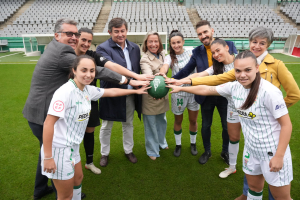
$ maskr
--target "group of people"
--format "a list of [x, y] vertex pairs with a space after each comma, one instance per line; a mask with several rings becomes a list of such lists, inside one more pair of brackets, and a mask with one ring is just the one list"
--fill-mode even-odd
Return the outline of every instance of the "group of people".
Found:
[[[211, 130], [214, 108], [217, 107], [221, 119], [223, 143], [221, 157], [230, 166], [218, 176], [225, 178], [236, 171], [236, 162], [239, 149], [240, 132], [242, 127], [245, 140], [243, 160], [243, 169], [245, 173], [244, 192], [238, 199], [261, 199], [264, 180], [270, 185], [269, 199], [290, 199], [290, 184], [293, 178], [291, 157], [288, 145], [292, 128], [287, 109], [300, 99], [300, 91], [292, 75], [281, 61], [273, 58], [267, 51], [273, 40], [273, 33], [271, 29], [260, 27], [252, 29], [249, 34], [250, 50], [238, 54], [233, 42], [214, 38], [214, 30], [208, 21], [203, 20], [197, 23], [196, 28], [198, 36], [203, 45], [191, 50], [184, 50], [184, 37], [179, 31], [173, 30], [169, 35], [170, 53], [166, 57], [159, 34], [154, 31], [148, 32], [142, 45], [142, 58], [138, 45], [126, 39], [128, 29], [126, 21], [121, 18], [114, 18], [109, 22], [108, 29], [111, 38], [99, 45], [95, 51], [89, 50], [93, 37], [92, 30], [85, 28], [77, 29], [75, 20], [61, 19], [56, 22], [54, 39], [50, 43], [36, 65], [33, 75], [29, 94], [23, 112], [33, 133], [39, 140], [41, 149], [38, 162], [35, 183], [34, 198], [39, 199], [57, 189], [57, 199], [82, 199], [86, 195], [80, 191], [83, 177], [79, 146], [83, 140], [86, 156], [85, 168], [98, 175], [102, 171], [93, 164], [94, 142], [94, 131], [102, 119], [100, 134], [101, 153], [100, 166], [108, 166], [111, 132], [114, 120], [122, 123], [124, 153], [130, 162], [136, 163], [137, 159], [133, 152], [133, 118], [135, 109], [140, 120], [143, 113], [146, 152], [150, 159], [156, 160], [161, 149], [169, 149], [166, 137], [167, 122], [166, 113], [169, 109], [169, 99], [168, 95], [160, 99], [153, 99], [146, 91], [155, 75], [162, 75], [171, 89], [171, 109], [175, 117], [174, 130], [176, 145], [173, 155], [177, 157], [181, 155], [181, 143], [183, 111], [188, 108], [191, 155], [197, 155], [196, 140], [198, 126], [197, 121], [200, 104], [202, 120], [201, 133], [205, 152], [199, 157], [199, 163], [205, 164], [211, 156]], [[281, 84], [288, 94], [284, 99], [279, 89]], [[169, 67], [172, 71], [172, 78], [166, 77]], [[52, 187], [47, 186], [48, 178], [52, 179]], [[100, 88], [96, 87], [97, 79], [100, 79]], [[220, 85], [218, 87], [204, 85]]]

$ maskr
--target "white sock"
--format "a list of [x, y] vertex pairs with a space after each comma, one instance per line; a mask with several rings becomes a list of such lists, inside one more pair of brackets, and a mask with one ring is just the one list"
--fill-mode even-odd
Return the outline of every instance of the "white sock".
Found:
[[229, 141], [229, 145], [228, 149], [229, 155], [229, 161], [230, 167], [231, 169], [235, 169], [236, 167], [237, 161], [237, 157], [239, 150], [239, 141], [235, 142]]
[[78, 186], [74, 186], [73, 191], [73, 196], [72, 200], [81, 200], [81, 192], [82, 188], [81, 184]]
[[196, 142], [196, 140], [197, 132], [194, 132], [190, 131], [190, 142], [191, 144], [195, 144]]
[[181, 145], [181, 138], [182, 134], [173, 134], [175, 135], [176, 145]]
[[255, 192], [249, 189], [248, 188], [247, 200], [262, 200], [263, 196], [263, 192], [262, 191], [260, 192]]

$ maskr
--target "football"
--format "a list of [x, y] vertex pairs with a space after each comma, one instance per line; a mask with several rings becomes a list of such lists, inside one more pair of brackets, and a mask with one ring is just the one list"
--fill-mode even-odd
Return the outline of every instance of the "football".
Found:
[[148, 94], [154, 98], [158, 99], [162, 98], [168, 94], [169, 88], [166, 87], [165, 78], [162, 76], [155, 76], [155, 77], [150, 83], [151, 88], [148, 89]]

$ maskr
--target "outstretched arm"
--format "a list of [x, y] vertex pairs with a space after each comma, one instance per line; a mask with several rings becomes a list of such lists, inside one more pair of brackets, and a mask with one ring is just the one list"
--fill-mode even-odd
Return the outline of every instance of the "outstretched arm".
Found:
[[197, 65], [196, 60], [194, 54], [193, 54], [191, 58], [184, 68], [180, 70], [177, 74], [172, 77], [175, 79], [181, 79], [186, 77], [190, 75], [194, 70]]
[[192, 78], [192, 85], [209, 85], [213, 86], [218, 85], [236, 80], [235, 75], [234, 69], [233, 69], [228, 72], [226, 72], [222, 74], [205, 77], [200, 77]]
[[103, 93], [102, 97], [111, 97], [124, 96], [132, 94], [147, 94], [147, 92], [145, 90], [149, 89], [151, 87], [148, 87], [144, 85], [144, 86], [136, 90], [132, 89], [122, 89], [116, 88], [104, 89], [104, 95]]
[[171, 85], [169, 85], [165, 87], [168, 87], [172, 89], [173, 90], [169, 93], [177, 93], [181, 91], [190, 93], [198, 95], [207, 96], [221, 96], [217, 91], [215, 86], [209, 86], [203, 85], [187, 87], [182, 87]]

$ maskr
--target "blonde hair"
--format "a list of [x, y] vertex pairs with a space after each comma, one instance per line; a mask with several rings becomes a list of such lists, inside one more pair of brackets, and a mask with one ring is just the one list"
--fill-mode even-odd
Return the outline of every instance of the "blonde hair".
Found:
[[147, 46], [147, 41], [149, 36], [152, 35], [157, 35], [159, 40], [159, 46], [158, 53], [161, 53], [163, 51], [163, 47], [161, 39], [158, 33], [154, 31], [149, 31], [146, 35], [142, 44], [142, 50], [145, 54], [146, 53], [148, 49]]

